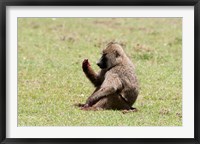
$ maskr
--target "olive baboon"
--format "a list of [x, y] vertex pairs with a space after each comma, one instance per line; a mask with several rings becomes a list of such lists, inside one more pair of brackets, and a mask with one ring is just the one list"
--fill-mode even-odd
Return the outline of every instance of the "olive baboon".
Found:
[[105, 109], [128, 110], [133, 110], [132, 106], [136, 100], [138, 95], [138, 84], [136, 76], [134, 72], [134, 66], [131, 61], [127, 56], [122, 48], [119, 44], [111, 42], [107, 46], [103, 51], [102, 56], [97, 64], [101, 69], [101, 71], [97, 74], [94, 72], [89, 63], [87, 59], [84, 60], [82, 64], [82, 68], [84, 72], [87, 77], [92, 83], [96, 88], [94, 92], [92, 94], [87, 100], [85, 104], [79, 104], [78, 106], [82, 107], [83, 110], [92, 110]]

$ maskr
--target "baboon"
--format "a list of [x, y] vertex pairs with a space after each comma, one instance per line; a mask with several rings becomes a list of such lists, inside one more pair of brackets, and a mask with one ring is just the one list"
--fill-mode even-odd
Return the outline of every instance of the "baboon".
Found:
[[100, 59], [97, 63], [97, 65], [101, 68], [100, 73], [96, 74], [91, 67], [89, 62], [88, 59], [85, 59], [82, 64], [82, 68], [86, 76], [96, 88], [92, 95], [87, 99], [85, 104], [78, 104], [79, 107], [84, 110], [95, 110], [102, 109], [125, 110], [136, 110], [132, 106], [136, 100], [139, 92], [138, 83], [134, 70], [135, 70], [135, 68], [133, 64], [129, 58], [128, 58], [123, 49], [122, 46], [117, 43], [113, 42], [110, 42], [103, 51]]

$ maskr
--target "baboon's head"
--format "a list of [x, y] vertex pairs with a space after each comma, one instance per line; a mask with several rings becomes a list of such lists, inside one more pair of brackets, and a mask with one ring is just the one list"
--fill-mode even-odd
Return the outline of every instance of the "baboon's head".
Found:
[[98, 66], [102, 69], [109, 69], [113, 67], [122, 63], [122, 60], [125, 54], [122, 48], [119, 44], [111, 42], [111, 43], [108, 44], [107, 47], [103, 50], [102, 55], [100, 59], [97, 63]]

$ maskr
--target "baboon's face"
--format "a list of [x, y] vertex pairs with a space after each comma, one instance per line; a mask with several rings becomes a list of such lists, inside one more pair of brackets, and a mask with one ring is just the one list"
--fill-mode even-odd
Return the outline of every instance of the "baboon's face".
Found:
[[120, 57], [122, 56], [120, 56], [118, 51], [112, 48], [113, 49], [106, 49], [104, 50], [102, 55], [98, 62], [97, 63], [98, 66], [102, 69], [109, 69], [115, 66], [120, 63], [121, 63], [122, 58]]
[[107, 67], [107, 63], [108, 59], [106, 55], [108, 54], [102, 54], [102, 55], [98, 62], [97, 63], [98, 66], [102, 69], [106, 69]]

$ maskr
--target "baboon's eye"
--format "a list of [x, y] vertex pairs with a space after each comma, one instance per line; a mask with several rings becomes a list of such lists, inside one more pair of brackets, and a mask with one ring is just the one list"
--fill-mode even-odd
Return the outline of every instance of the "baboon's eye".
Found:
[[101, 54], [104, 56], [105, 56], [108, 54], [106, 53]]
[[102, 56], [105, 55], [107, 54], [103, 52], [100, 53]]

